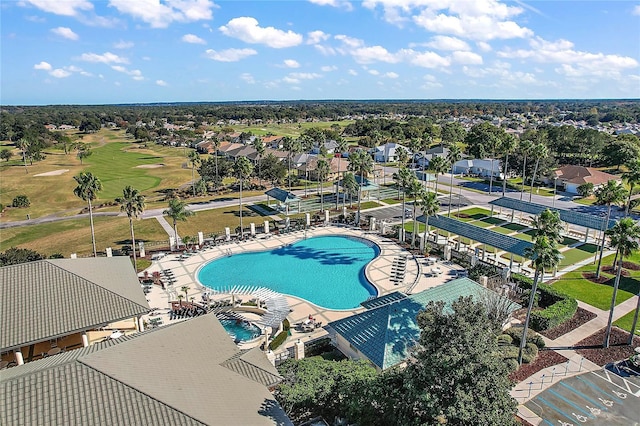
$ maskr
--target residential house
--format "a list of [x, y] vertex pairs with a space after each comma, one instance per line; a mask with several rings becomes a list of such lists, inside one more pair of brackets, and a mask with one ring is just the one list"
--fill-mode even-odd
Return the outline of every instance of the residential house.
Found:
[[555, 171], [555, 174], [566, 192], [574, 194], [578, 194], [578, 187], [586, 183], [592, 183], [596, 189], [611, 180], [621, 182], [620, 176], [613, 175], [596, 169], [595, 168], [571, 165], [567, 165], [560, 168]]
[[476, 176], [489, 178], [492, 174], [494, 178], [502, 179], [503, 177], [501, 161], [496, 159], [493, 160], [489, 159], [465, 159], [454, 163], [453, 172], [455, 174], [476, 175]]
[[325, 140], [321, 145], [317, 145], [312, 148], [310, 152], [312, 154], [320, 154], [321, 150], [321, 146], [324, 146], [324, 150], [325, 149], [327, 154], [333, 154], [337, 148], [338, 144], [335, 140]]
[[262, 141], [265, 147], [273, 148], [274, 149], [278, 149], [282, 148], [282, 141], [283, 137], [281, 136], [262, 136]]
[[374, 160], [377, 162], [381, 162], [385, 163], [390, 162], [394, 162], [398, 160], [397, 154], [396, 152], [399, 147], [401, 147], [409, 153], [410, 151], [405, 147], [397, 143], [386, 143], [386, 144], [376, 147], [373, 152]]
[[442, 157], [446, 158], [449, 152], [449, 149], [441, 145], [435, 147], [431, 148], [426, 151], [426, 156], [424, 152], [417, 152], [414, 157], [415, 158], [415, 162], [418, 167], [428, 167], [429, 163], [433, 157]]

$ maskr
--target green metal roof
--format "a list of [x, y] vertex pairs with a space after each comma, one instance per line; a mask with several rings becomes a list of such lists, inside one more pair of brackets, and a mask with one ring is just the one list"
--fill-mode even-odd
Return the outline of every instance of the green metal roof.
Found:
[[299, 197], [292, 193], [280, 188], [275, 187], [265, 192], [266, 195], [271, 197], [281, 202], [286, 203], [296, 202], [301, 201]]
[[[417, 315], [430, 302], [442, 301], [449, 305], [460, 297], [474, 296], [483, 291], [490, 291], [469, 278], [459, 278], [402, 299], [329, 324], [332, 328], [381, 369], [386, 369], [403, 361], [407, 358], [412, 347], [419, 341], [420, 329], [417, 323]], [[512, 311], [520, 306], [514, 303]]]

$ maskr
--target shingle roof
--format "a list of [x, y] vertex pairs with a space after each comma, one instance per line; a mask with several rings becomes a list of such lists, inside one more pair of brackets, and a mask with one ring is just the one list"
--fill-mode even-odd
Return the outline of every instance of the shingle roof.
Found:
[[[23, 365], [0, 371], [0, 393], [13, 397], [3, 398], [0, 407], [0, 424], [18, 424], [146, 425], [157, 424], [186, 425], [215, 424], [287, 425], [291, 423], [262, 382], [265, 377], [278, 377], [277, 372], [259, 351], [240, 352], [214, 315], [205, 315], [185, 322], [72, 351]], [[255, 372], [260, 370], [262, 378]], [[243, 369], [236, 368], [240, 363]]]
[[[490, 291], [468, 278], [460, 278], [382, 306], [350, 317], [329, 323], [332, 328], [381, 369], [386, 369], [395, 365], [406, 359], [412, 346], [419, 340], [420, 329], [417, 323], [417, 315], [430, 302], [442, 301], [449, 305], [460, 297], [474, 296], [483, 291]], [[513, 303], [513, 311], [520, 306]]]
[[594, 185], [598, 185], [606, 183], [611, 180], [620, 180], [620, 177], [592, 168], [588, 167], [573, 165], [567, 165], [556, 170], [556, 174], [561, 180], [576, 184], [593, 183]]
[[5, 350], [66, 335], [146, 313], [150, 309], [128, 256], [110, 258], [60, 259], [42, 260], [0, 268], [0, 322], [2, 329], [0, 336], [0, 349]]

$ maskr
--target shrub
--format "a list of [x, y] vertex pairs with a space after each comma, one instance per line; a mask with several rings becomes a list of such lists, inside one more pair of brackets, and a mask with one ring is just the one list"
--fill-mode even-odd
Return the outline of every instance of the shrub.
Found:
[[505, 359], [505, 362], [510, 373], [511, 372], [515, 371], [520, 367], [516, 358], [507, 358], [509, 359]]
[[502, 334], [497, 337], [497, 341], [498, 345], [511, 345], [513, 342], [513, 337], [507, 334]]
[[29, 207], [30, 206], [30, 202], [29, 198], [25, 195], [18, 195], [13, 199], [12, 203], [12, 207], [23, 208]]
[[274, 350], [284, 343], [288, 336], [288, 331], [281, 331], [269, 344], [269, 348], [270, 350]]
[[[539, 334], [529, 328], [527, 331], [527, 343], [532, 343], [541, 349], [545, 347], [545, 343], [543, 338]], [[517, 327], [512, 327], [506, 330], [505, 333], [512, 337], [514, 345], [519, 346], [520, 344], [523, 328], [522, 326], [515, 326]]]
[[504, 359], [513, 359], [517, 360], [518, 355], [519, 351], [519, 347], [515, 346], [501, 346], [499, 350], [500, 356]]
[[291, 327], [290, 324], [289, 320], [285, 318], [282, 323], [283, 325], [283, 330], [285, 331], [289, 331]]
[[537, 357], [538, 353], [538, 347], [533, 343], [527, 343], [524, 349], [523, 353], [523, 357], [522, 359], [524, 363], [529, 363], [531, 362]]

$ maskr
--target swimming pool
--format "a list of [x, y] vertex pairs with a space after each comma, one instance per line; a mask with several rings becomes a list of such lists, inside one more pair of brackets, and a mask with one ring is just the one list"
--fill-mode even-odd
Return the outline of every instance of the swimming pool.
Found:
[[379, 254], [379, 248], [372, 242], [359, 238], [340, 236], [322, 236], [302, 240], [293, 244], [268, 251], [246, 253], [238, 254], [212, 261], [201, 268], [198, 274], [198, 278], [201, 284], [215, 290], [223, 290], [235, 285], [243, 285], [265, 287], [280, 293], [299, 297], [321, 307], [334, 310], [354, 308], [371, 296], [377, 295], [377, 291], [366, 278], [364, 272], [365, 266]]
[[241, 342], [252, 340], [260, 336], [261, 332], [260, 328], [246, 321], [235, 319], [220, 319], [220, 322], [224, 328], [227, 333], [236, 341], [243, 341]]

